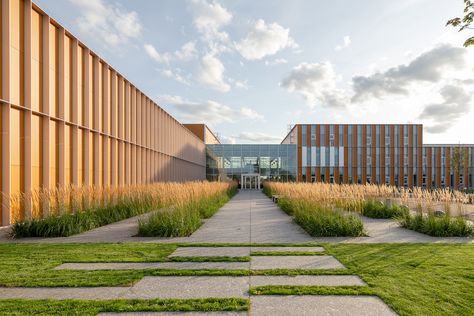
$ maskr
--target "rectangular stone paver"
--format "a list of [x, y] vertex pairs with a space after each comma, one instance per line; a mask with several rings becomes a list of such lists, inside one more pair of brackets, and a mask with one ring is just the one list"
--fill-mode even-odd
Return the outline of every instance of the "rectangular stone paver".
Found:
[[233, 257], [250, 256], [250, 247], [179, 247], [168, 257], [185, 257], [208, 256], [226, 256]]
[[261, 316], [286, 316], [290, 315], [307, 316], [374, 316], [391, 316], [396, 315], [382, 300], [377, 297], [371, 296], [251, 296], [251, 314]]
[[132, 287], [131, 291], [129, 291], [125, 298], [132, 299], [174, 298], [180, 298], [184, 299], [191, 298], [201, 298], [216, 297], [220, 298], [243, 297], [248, 297], [249, 277], [213, 276], [174, 276], [154, 277], [150, 276], [144, 278]]
[[250, 263], [248, 262], [146, 262], [124, 263], [118, 262], [120, 263], [65, 263], [55, 268], [57, 270], [131, 270], [154, 269], [173, 269], [184, 270], [189, 269], [193, 270], [212, 269], [232, 270], [249, 269]]
[[251, 262], [251, 270], [277, 269], [343, 269], [345, 268], [338, 260], [331, 256], [326, 256], [320, 255], [322, 256], [256, 256], [252, 257]]
[[367, 284], [357, 276], [347, 275], [299, 275], [295, 276], [250, 276], [250, 285], [253, 287], [257, 286], [276, 285], [284, 285], [307, 286], [364, 286]]
[[61, 287], [55, 288], [17, 288], [0, 288], [0, 299], [56, 299], [60, 300], [67, 299], [82, 299], [97, 300], [118, 299], [123, 297], [130, 289], [130, 287], [92, 287], [74, 288], [70, 287], [62, 288]]
[[304, 246], [306, 247], [251, 247], [251, 252], [324, 252], [324, 248], [322, 247], [310, 247]]

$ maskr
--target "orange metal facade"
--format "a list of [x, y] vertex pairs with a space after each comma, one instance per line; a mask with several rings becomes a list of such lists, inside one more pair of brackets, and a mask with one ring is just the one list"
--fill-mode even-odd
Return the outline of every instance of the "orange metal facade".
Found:
[[[318, 181], [340, 183], [365, 183], [388, 184], [398, 186], [436, 188], [442, 187], [461, 188], [472, 188], [474, 172], [474, 145], [423, 145], [423, 126], [418, 124], [373, 124], [369, 125], [359, 124], [296, 124], [282, 143], [286, 144], [297, 144], [297, 170], [298, 174], [297, 181], [309, 182]], [[464, 157], [458, 163], [458, 167], [453, 166], [455, 149], [460, 151]]]
[[[1, 109], [0, 114], [0, 156], [1, 172], [0, 191], [6, 195], [42, 187], [50, 188], [67, 185], [95, 185], [99, 186], [122, 185], [160, 181], [175, 181], [205, 179], [205, 144], [55, 21], [29, 0], [1, 0], [0, 39], [1, 43], [0, 84]], [[3, 199], [1, 225], [10, 224], [9, 200]]]

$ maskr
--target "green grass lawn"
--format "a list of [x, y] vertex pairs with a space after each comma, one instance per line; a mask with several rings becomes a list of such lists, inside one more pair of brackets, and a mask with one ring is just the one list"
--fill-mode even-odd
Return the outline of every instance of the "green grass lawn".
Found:
[[[254, 294], [371, 294], [379, 296], [397, 312], [402, 315], [472, 315], [474, 310], [474, 244], [323, 244], [327, 254], [333, 255], [349, 269], [335, 272], [330, 270], [282, 270], [256, 271], [251, 274], [331, 274], [351, 274], [360, 276], [367, 283], [369, 287], [340, 287], [332, 289], [321, 287], [260, 287], [251, 289]], [[200, 271], [186, 270], [82, 271], [52, 270], [63, 262], [139, 262], [165, 261], [167, 255], [171, 254], [178, 245], [172, 244], [137, 244], [0, 244], [0, 286], [108, 286], [131, 285], [146, 275], [248, 275], [250, 271], [242, 270], [229, 271], [207, 270]], [[99, 311], [170, 310], [211, 310], [228, 309], [235, 310], [248, 308], [248, 300], [227, 301], [223, 300], [171, 300], [99, 301], [91, 302], [75, 300], [61, 301], [40, 301], [0, 300], [0, 310], [2, 314], [73, 314], [78, 310], [83, 314], [93, 314]], [[233, 260], [223, 256], [220, 260]]]

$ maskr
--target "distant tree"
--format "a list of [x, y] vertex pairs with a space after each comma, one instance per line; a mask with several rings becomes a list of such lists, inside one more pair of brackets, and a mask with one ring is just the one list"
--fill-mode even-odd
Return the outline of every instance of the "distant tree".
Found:
[[[464, 15], [461, 19], [461, 17], [457, 17], [449, 20], [446, 25], [451, 25], [455, 27], [459, 28], [459, 31], [462, 31], [466, 29], [473, 30], [474, 30], [474, 27], [471, 27], [472, 22], [473, 24], [474, 18], [474, 4], [473, 0], [464, 0], [465, 7], [464, 10]], [[465, 41], [464, 46], [465, 47], [467, 47], [471, 45], [474, 45], [474, 36], [472, 36]]]
[[451, 165], [454, 171], [454, 175], [459, 175], [466, 165], [467, 166], [469, 163], [469, 153], [468, 148], [459, 146], [453, 148], [453, 151], [451, 157]]

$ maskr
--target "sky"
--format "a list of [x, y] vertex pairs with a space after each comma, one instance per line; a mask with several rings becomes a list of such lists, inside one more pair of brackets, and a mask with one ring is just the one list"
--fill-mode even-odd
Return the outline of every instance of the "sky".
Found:
[[463, 0], [360, 0], [356, 1], [286, 0], [162, 0], [158, 1], [142, 0], [35, 0], [39, 6], [167, 111], [183, 123], [205, 123], [226, 143], [279, 143], [287, 133], [290, 124], [303, 123], [367, 123], [420, 123], [424, 125], [424, 143], [474, 143], [474, 47], [462, 48], [462, 42], [472, 34], [444, 26], [447, 20], [462, 14]]

